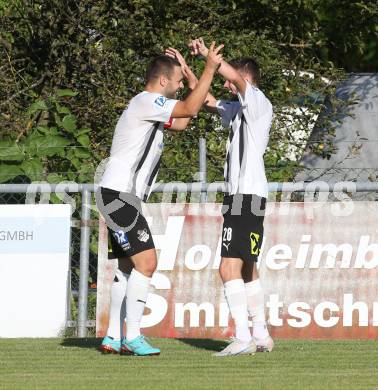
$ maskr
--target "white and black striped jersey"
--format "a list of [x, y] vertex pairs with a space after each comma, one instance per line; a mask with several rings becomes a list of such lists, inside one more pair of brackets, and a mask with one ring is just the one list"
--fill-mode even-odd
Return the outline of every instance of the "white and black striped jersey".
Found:
[[239, 92], [238, 95], [238, 101], [217, 101], [217, 107], [222, 119], [222, 125], [226, 127], [230, 127], [230, 132], [227, 144], [227, 154], [224, 173], [227, 189], [229, 194], [241, 193], [244, 194], [254, 194], [266, 198], [268, 193], [268, 185], [265, 173], [265, 169], [263, 156], [269, 140], [269, 133], [273, 115], [272, 105], [262, 91], [247, 82], [244, 98]]
[[157, 93], [144, 91], [131, 99], [127, 108], [122, 114], [116, 126], [109, 158], [99, 186], [117, 191], [131, 193], [146, 202], [157, 176], [163, 148], [163, 137], [164, 123], [168, 122], [177, 100], [167, 98]]

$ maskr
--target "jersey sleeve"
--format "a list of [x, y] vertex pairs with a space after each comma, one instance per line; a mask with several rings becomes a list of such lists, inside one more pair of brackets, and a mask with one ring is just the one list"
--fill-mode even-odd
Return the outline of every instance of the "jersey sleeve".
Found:
[[170, 99], [158, 94], [150, 94], [144, 98], [145, 100], [139, 109], [140, 119], [150, 121], [168, 123], [175, 105], [179, 101], [174, 99]]
[[246, 88], [244, 96], [240, 93], [238, 93], [238, 97], [240, 102], [243, 107], [243, 111], [248, 113], [252, 120], [256, 120], [265, 115], [272, 112], [272, 106], [270, 102], [266, 97], [262, 91], [248, 82], [246, 82]]
[[175, 118], [170, 117], [169, 121], [165, 122], [164, 125], [164, 129], [168, 129], [171, 128], [171, 127], [173, 123], [173, 119]]
[[230, 127], [232, 119], [233, 119], [239, 110], [240, 108], [240, 103], [237, 101], [226, 101], [220, 100], [216, 102], [216, 107], [218, 111], [218, 112], [221, 116], [221, 121], [223, 126], [226, 127]]

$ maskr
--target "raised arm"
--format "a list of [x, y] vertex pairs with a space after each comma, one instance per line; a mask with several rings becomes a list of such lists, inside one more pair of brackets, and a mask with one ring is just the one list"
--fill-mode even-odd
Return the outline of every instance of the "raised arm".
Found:
[[[218, 73], [227, 80], [233, 84], [234, 84], [238, 91], [243, 95], [245, 94], [246, 82], [240, 74], [240, 73], [235, 70], [232, 66], [222, 59], [220, 67], [218, 69]], [[209, 50], [204, 43], [203, 38], [199, 38], [191, 41], [189, 44], [191, 50], [191, 54], [196, 55], [200, 55], [206, 58], [209, 54]]]
[[215, 42], [213, 42], [208, 51], [206, 66], [197, 84], [189, 95], [182, 101], [177, 102], [172, 112], [172, 118], [184, 118], [196, 116], [205, 101], [207, 95], [214, 75], [222, 60], [222, 56], [219, 53], [223, 46], [222, 44], [215, 49]]
[[[165, 50], [165, 54], [173, 58], [177, 59], [181, 66], [182, 71], [184, 76], [188, 83], [188, 87], [191, 91], [195, 88], [198, 83], [198, 79], [191, 69], [187, 64], [184, 58], [179, 51], [171, 47]], [[213, 95], [208, 92], [203, 105], [207, 111], [214, 113], [218, 113], [216, 106], [216, 100]], [[175, 118], [169, 130], [175, 130], [180, 131], [185, 129], [189, 123], [191, 118]]]
[[[179, 51], [171, 47], [170, 47], [165, 50], [164, 54], [176, 59], [180, 63], [183, 74], [188, 84], [188, 89], [193, 90], [198, 83], [198, 79], [187, 64], [184, 58]], [[172, 123], [168, 130], [177, 131], [181, 131], [186, 129], [192, 117], [188, 117], [186, 118], [174, 118]]]

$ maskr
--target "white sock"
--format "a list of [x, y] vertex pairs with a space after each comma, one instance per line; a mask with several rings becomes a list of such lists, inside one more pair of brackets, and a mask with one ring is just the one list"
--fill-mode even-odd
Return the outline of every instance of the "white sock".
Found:
[[264, 294], [262, 288], [259, 278], [250, 282], [245, 284], [246, 291], [247, 297], [248, 311], [252, 319], [253, 333], [253, 337], [260, 339], [264, 339], [269, 336], [269, 334], [266, 323], [265, 314]]
[[127, 281], [130, 275], [122, 272], [117, 268], [115, 275], [112, 285], [111, 290], [111, 297], [109, 317], [109, 324], [107, 332], [107, 336], [111, 337], [116, 340], [120, 340], [123, 335], [123, 328], [125, 317], [126, 311], [125, 304]]
[[248, 325], [247, 297], [244, 282], [242, 279], [236, 279], [224, 283], [224, 287], [225, 295], [230, 311], [232, 317], [235, 323], [235, 337], [240, 340], [246, 342], [251, 341], [251, 334]]
[[131, 273], [127, 284], [126, 301], [126, 337], [129, 342], [134, 339], [140, 335], [140, 324], [148, 295], [151, 278], [145, 276], [141, 273], [134, 269], [133, 269]]

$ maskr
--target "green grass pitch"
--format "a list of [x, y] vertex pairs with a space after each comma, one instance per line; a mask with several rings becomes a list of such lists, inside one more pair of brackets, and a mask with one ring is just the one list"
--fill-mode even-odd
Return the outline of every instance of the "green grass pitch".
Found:
[[109, 355], [102, 355], [97, 349], [101, 340], [92, 338], [83, 339], [0, 339], [0, 389], [136, 389], [294, 389], [378, 389], [378, 341], [360, 341], [356, 340], [342, 341], [326, 341], [276, 340], [276, 347], [272, 353], [262, 353], [251, 356], [241, 356], [222, 358], [212, 357], [213, 352], [221, 349], [225, 345], [224, 341], [184, 339], [180, 340], [164, 339], [154, 339], [153, 344], [161, 348], [163, 354], [153, 357], [144, 357]]

